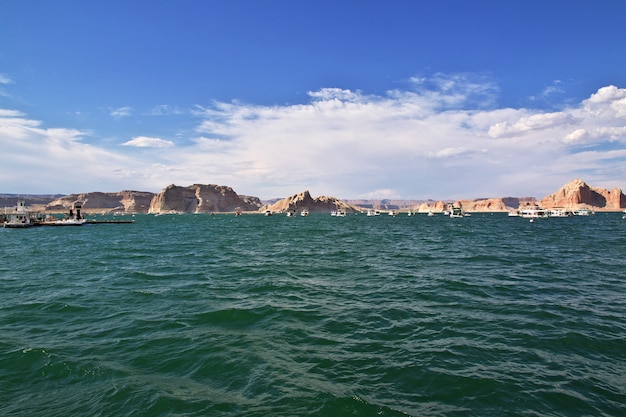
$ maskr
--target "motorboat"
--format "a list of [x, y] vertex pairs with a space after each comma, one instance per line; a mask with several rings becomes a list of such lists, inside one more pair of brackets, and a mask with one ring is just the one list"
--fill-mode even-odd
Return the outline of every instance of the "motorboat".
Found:
[[577, 216], [588, 216], [595, 215], [595, 211], [594, 211], [590, 209], [580, 209], [573, 212], [573, 214]]
[[460, 218], [465, 217], [465, 215], [460, 207], [453, 207], [452, 210], [449, 215], [450, 218]]

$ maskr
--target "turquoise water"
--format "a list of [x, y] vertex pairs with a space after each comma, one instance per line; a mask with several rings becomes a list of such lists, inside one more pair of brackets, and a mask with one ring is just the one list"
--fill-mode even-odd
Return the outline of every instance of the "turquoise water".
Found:
[[596, 216], [538, 220], [534, 223], [500, 214], [480, 214], [467, 218], [349, 215], [343, 219], [315, 213], [308, 217], [208, 215], [137, 216], [135, 224], [0, 230], [0, 415], [7, 416], [526, 416], [618, 416], [626, 414], [626, 222], [615, 212]]

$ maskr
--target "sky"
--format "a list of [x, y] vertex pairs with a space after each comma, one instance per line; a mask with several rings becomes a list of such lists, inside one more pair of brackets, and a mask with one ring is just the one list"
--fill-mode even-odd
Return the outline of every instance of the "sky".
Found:
[[132, 190], [158, 192], [169, 185], [215, 184], [230, 186], [239, 194], [267, 199], [287, 197], [307, 190], [314, 196], [326, 195], [346, 199], [467, 199], [491, 197], [544, 197], [577, 177], [594, 187], [626, 189], [626, 2], [619, 0], [432, 1], [280, 0], [118, 0], [96, 1], [0, 0], [0, 194], [62, 194]]

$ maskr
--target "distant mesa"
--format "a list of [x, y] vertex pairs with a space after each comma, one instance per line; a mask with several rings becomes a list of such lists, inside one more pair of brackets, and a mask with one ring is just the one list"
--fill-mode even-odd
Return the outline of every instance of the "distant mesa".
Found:
[[208, 185], [196, 184], [186, 187], [178, 186], [172, 184], [154, 196], [149, 207], [148, 213], [156, 214], [163, 213], [201, 213], [246, 211], [257, 211], [262, 205], [260, 200], [256, 197], [240, 196], [230, 187], [211, 184]]
[[362, 208], [342, 201], [334, 197], [323, 196], [312, 198], [308, 190], [261, 207], [260, 211], [281, 212], [287, 212], [294, 211], [299, 212], [306, 209], [311, 213], [328, 213], [334, 210], [342, 210], [348, 213], [360, 212]]
[[534, 197], [519, 197], [485, 198], [452, 201], [382, 200], [343, 200], [328, 196], [312, 197], [308, 190], [289, 197], [263, 204], [258, 197], [239, 195], [229, 186], [195, 184], [188, 186], [179, 186], [171, 184], [158, 193], [127, 190], [113, 193], [93, 192], [63, 196], [55, 195], [20, 196], [9, 194], [0, 194], [0, 207], [14, 207], [19, 197], [38, 210], [53, 212], [64, 212], [76, 201], [83, 201], [83, 212], [124, 213], [212, 213], [241, 211], [246, 212], [283, 212], [307, 210], [311, 213], [328, 213], [334, 210], [342, 210], [348, 213], [363, 211], [368, 209], [387, 210], [410, 210], [414, 212], [441, 212], [447, 210], [452, 206], [460, 207], [466, 212], [501, 212], [519, 209], [530, 206], [539, 206], [543, 208], [588, 209], [600, 211], [620, 211], [626, 208], [626, 197], [618, 187], [610, 190], [591, 187], [578, 178], [565, 185], [557, 191], [537, 201]]
[[50, 202], [46, 205], [45, 210], [50, 211], [65, 211], [65, 209], [72, 206], [75, 201], [79, 201], [83, 202], [83, 211], [90, 211], [96, 210], [100, 211], [133, 213], [147, 213], [155, 193], [126, 190], [113, 193], [93, 192], [78, 194], [72, 194], [58, 198]]

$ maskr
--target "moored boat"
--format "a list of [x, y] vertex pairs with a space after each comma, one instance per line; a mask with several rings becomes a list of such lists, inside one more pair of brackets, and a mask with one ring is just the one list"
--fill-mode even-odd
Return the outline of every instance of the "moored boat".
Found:
[[573, 212], [573, 214], [577, 216], [588, 216], [595, 215], [595, 211], [594, 211], [590, 209], [580, 209]]
[[525, 218], [532, 218], [530, 219], [539, 218], [547, 218], [548, 214], [547, 210], [538, 207], [535, 207], [531, 208], [527, 208], [520, 211], [520, 217]]
[[567, 210], [563, 208], [553, 208], [549, 210], [548, 211], [548, 217], [560, 218], [564, 218], [572, 216], [572, 212]]
[[5, 228], [25, 228], [33, 226], [34, 224], [29, 211], [26, 207], [24, 200], [19, 200], [15, 208], [11, 213], [7, 213], [7, 219], [3, 224]]

